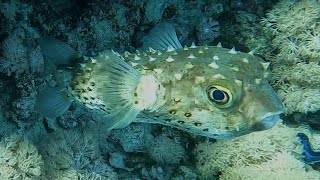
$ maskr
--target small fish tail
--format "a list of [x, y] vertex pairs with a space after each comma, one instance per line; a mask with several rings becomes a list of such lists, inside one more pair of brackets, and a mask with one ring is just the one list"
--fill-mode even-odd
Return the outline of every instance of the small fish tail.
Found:
[[64, 114], [68, 109], [72, 102], [72, 100], [68, 95], [68, 94], [64, 88], [58, 87], [49, 87], [40, 91], [37, 97], [37, 99], [34, 107], [36, 111], [40, 113], [44, 116], [51, 119], [55, 119], [55, 118]]
[[[34, 109], [36, 111], [48, 118], [54, 119], [59, 116], [63, 115], [67, 110], [71, 104], [72, 99], [69, 95], [69, 93], [64, 86], [64, 79], [57, 78], [57, 83], [61, 85], [54, 87], [47, 87], [40, 91], [37, 97]], [[40, 39], [39, 43], [41, 48], [41, 51], [44, 57], [45, 69], [43, 75], [51, 74], [55, 76], [59, 74], [57, 68], [60, 65], [71, 65], [74, 60], [78, 57], [78, 52], [67, 44], [59, 40], [48, 37], [44, 38]]]

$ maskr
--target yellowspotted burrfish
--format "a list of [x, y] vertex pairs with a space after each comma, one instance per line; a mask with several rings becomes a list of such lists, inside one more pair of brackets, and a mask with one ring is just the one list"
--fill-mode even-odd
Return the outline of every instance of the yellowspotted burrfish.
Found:
[[[41, 94], [37, 102], [40, 112], [51, 117], [63, 114], [68, 108], [70, 104], [70, 97], [90, 108], [103, 111], [108, 129], [121, 128], [125, 127], [132, 122], [141, 122], [161, 124], [177, 128], [198, 135], [221, 139], [233, 137], [270, 128], [278, 121], [279, 117], [284, 111], [283, 105], [275, 92], [268, 83], [269, 73], [268, 69], [269, 63], [256, 56], [252, 52], [246, 53], [224, 48], [219, 44], [215, 46], [198, 46], [194, 45], [182, 47], [177, 37], [173, 25], [166, 23], [162, 23], [152, 29], [145, 41], [143, 47], [144, 51], [133, 53], [126, 52], [122, 55], [113, 51], [101, 52], [98, 56], [93, 57], [82, 63], [69, 84], [59, 91], [51, 90], [42, 93], [46, 100], [41, 100]], [[68, 98], [62, 94], [67, 94]]]

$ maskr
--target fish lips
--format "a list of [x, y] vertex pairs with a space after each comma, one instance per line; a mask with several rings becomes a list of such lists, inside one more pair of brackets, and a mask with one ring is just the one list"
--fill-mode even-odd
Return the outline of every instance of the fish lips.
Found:
[[261, 120], [259, 121], [252, 126], [252, 130], [255, 131], [260, 131], [272, 128], [280, 119], [280, 114], [285, 113], [282, 111], [278, 111], [280, 112], [271, 112], [267, 113], [259, 119]]
[[285, 112], [281, 110], [282, 111], [274, 112], [269, 112], [264, 115], [260, 118], [259, 117], [260, 121], [256, 122], [251, 128], [245, 129], [236, 130], [229, 132], [225, 134], [220, 134], [219, 136], [211, 137], [213, 138], [221, 140], [222, 139], [228, 139], [238, 137], [244, 135], [249, 134], [253, 132], [266, 130], [272, 128], [281, 118], [279, 116]]

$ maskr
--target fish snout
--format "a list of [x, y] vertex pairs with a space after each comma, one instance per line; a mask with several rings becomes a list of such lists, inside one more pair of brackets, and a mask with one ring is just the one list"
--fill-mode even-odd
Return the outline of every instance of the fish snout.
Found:
[[285, 109], [280, 98], [272, 88], [271, 86], [264, 86], [261, 90], [256, 92], [256, 94], [252, 94], [251, 97], [257, 97], [259, 98], [255, 98], [255, 103], [251, 103], [252, 108], [254, 109], [256, 122], [253, 125], [253, 131], [260, 131], [272, 128], [278, 121], [280, 119], [280, 115], [284, 113]]
[[253, 128], [254, 131], [260, 131], [272, 128], [278, 121], [280, 118], [280, 114], [284, 113], [282, 112], [284, 111], [278, 111], [280, 112], [276, 112], [268, 113], [261, 117], [261, 120], [254, 124], [252, 128]]

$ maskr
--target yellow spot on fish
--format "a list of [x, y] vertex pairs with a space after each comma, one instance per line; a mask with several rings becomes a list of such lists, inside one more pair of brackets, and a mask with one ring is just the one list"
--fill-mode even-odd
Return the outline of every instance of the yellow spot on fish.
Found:
[[152, 56], [149, 56], [149, 61], [155, 61], [157, 59], [152, 57]]
[[205, 82], [205, 77], [201, 76], [196, 76], [195, 81], [196, 84], [199, 84]]
[[173, 62], [174, 60], [175, 59], [171, 57], [171, 56], [170, 54], [166, 60], [168, 62]]
[[220, 74], [216, 74], [212, 76], [213, 78], [218, 79], [226, 79], [226, 77]]
[[188, 62], [185, 67], [187, 68], [185, 69], [191, 69], [195, 66], [190, 62]]
[[157, 55], [159, 56], [162, 55], [161, 51], [158, 51]]
[[132, 66], [133, 67], [137, 66], [139, 63], [135, 63], [130, 61], [130, 63]]
[[237, 50], [236, 52], [235, 47], [234, 47], [228, 52], [231, 54], [237, 54]]
[[162, 74], [163, 72], [163, 70], [161, 69], [155, 68], [157, 69], [152, 70], [158, 74]]
[[214, 57], [213, 55], [213, 60], [216, 60], [214, 61], [219, 60], [219, 58], [216, 54]]
[[182, 76], [182, 74], [178, 73], [176, 73], [175, 76], [176, 80], [181, 80]]
[[270, 62], [264, 62], [266, 63], [261, 63], [262, 66], [264, 70], [267, 70], [269, 68]]
[[243, 58], [242, 61], [245, 63], [249, 63], [249, 60], [247, 58]]
[[136, 54], [135, 53], [134, 60], [140, 60], [141, 58]]
[[[89, 57], [87, 56], [83, 56], [83, 60], [86, 61], [90, 60], [89, 59]], [[90, 59], [92, 58], [91, 56]]]
[[174, 49], [173, 46], [170, 45], [170, 47], [169, 45], [166, 52], [172, 52], [176, 50]]
[[185, 45], [183, 49], [185, 50], [189, 50], [189, 48]]
[[239, 86], [240, 88], [242, 85], [242, 81], [240, 80], [236, 80], [238, 79], [234, 80], [235, 84]]
[[214, 61], [208, 65], [214, 69], [218, 69], [219, 67], [216, 62], [217, 61]]
[[237, 67], [232, 67], [231, 69], [235, 71], [239, 71], [239, 68]]
[[172, 100], [174, 100], [174, 102], [180, 102], [182, 98], [180, 97], [176, 97]]
[[98, 61], [93, 58], [90, 58], [91, 62], [92, 64], [93, 62], [93, 64], [97, 62]]
[[192, 52], [187, 58], [192, 59], [196, 58]]
[[83, 63], [79, 63], [81, 67], [81, 68], [85, 68], [86, 66], [87, 65]]
[[255, 81], [255, 83], [259, 85], [260, 84], [261, 84], [262, 79], [258, 78], [256, 78]]
[[203, 54], [204, 52], [201, 48], [198, 52], [199, 54]]
[[222, 45], [220, 41], [217, 45], [217, 47], [222, 47]]
[[193, 41], [190, 47], [191, 48], [196, 48], [197, 47]]
[[251, 50], [248, 54], [253, 56], [254, 54], [254, 50]]
[[131, 53], [127, 51], [124, 52], [125, 57], [128, 57]]
[[156, 53], [156, 50], [152, 49], [154, 48], [149, 47], [149, 52], [154, 53], [152, 54]]

